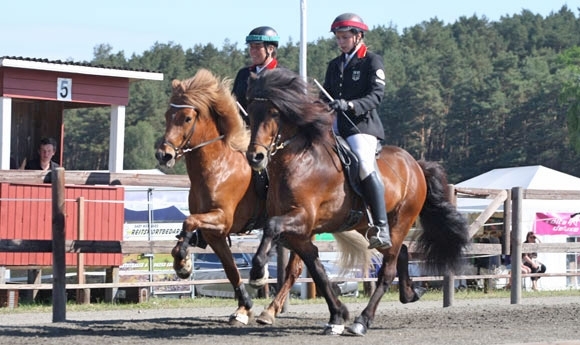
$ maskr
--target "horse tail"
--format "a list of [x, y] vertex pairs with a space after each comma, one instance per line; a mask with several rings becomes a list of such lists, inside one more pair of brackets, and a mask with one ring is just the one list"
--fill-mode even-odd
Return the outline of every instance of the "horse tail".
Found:
[[427, 198], [419, 216], [423, 230], [418, 237], [418, 248], [425, 256], [427, 269], [435, 273], [443, 274], [457, 272], [461, 267], [463, 251], [469, 242], [468, 228], [466, 219], [459, 213], [454, 205], [449, 201], [446, 175], [442, 166], [435, 162], [419, 161], [427, 183]]
[[341, 274], [357, 269], [362, 269], [363, 275], [368, 274], [371, 264], [371, 260], [374, 252], [367, 249], [368, 245], [368, 241], [359, 233], [355, 231], [347, 231], [343, 232], [332, 233], [336, 240], [339, 254], [337, 264], [341, 269]]

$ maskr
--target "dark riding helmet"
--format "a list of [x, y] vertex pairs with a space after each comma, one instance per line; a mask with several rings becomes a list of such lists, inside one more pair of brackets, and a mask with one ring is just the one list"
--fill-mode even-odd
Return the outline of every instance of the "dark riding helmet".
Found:
[[279, 37], [276, 31], [272, 28], [268, 26], [262, 26], [256, 28], [252, 30], [246, 38], [246, 44], [253, 43], [261, 43], [275, 45], [273, 46], [278, 47]]
[[335, 18], [331, 26], [330, 31], [334, 33], [338, 31], [345, 31], [362, 32], [364, 35], [364, 32], [368, 31], [368, 26], [363, 22], [362, 18], [357, 15], [353, 13], [343, 13]]

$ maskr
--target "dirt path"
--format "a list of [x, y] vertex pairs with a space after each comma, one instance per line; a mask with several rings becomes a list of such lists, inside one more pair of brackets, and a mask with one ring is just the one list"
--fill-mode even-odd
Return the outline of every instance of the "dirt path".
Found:
[[[164, 309], [130, 310], [102, 312], [67, 312], [67, 323], [52, 323], [52, 313], [27, 314], [15, 313], [0, 315], [0, 344], [92, 344], [221, 344], [340, 344], [344, 343], [353, 344], [441, 345], [460, 344], [528, 344], [537, 343], [566, 345], [580, 344], [580, 297], [554, 297], [550, 298], [525, 298], [520, 305], [511, 305], [509, 299], [467, 300], [457, 300], [452, 307], [442, 308], [442, 302], [421, 301], [407, 305], [394, 302], [384, 302], [380, 305], [375, 322], [366, 337], [336, 336], [322, 336], [321, 331], [328, 318], [327, 305], [290, 305], [288, 312], [279, 316], [276, 324], [272, 326], [261, 326], [252, 321], [247, 327], [230, 327], [225, 323], [233, 308]], [[348, 304], [352, 319], [365, 307], [362, 303]], [[255, 313], [262, 312], [263, 306], [256, 306]]]

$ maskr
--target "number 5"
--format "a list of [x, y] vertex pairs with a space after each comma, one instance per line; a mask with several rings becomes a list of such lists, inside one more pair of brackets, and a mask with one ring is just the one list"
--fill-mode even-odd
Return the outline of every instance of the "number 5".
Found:
[[71, 101], [72, 99], [72, 79], [68, 78], [58, 78], [57, 83], [57, 100], [66, 101]]

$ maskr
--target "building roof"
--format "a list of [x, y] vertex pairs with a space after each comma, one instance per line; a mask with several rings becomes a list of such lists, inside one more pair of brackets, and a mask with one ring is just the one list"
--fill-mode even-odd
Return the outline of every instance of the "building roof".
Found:
[[84, 62], [79, 62], [43, 59], [35, 58], [2, 56], [0, 59], [0, 67], [23, 68], [33, 70], [55, 71], [57, 72], [83, 74], [112, 77], [128, 78], [132, 80], [163, 80], [163, 73], [146, 70], [142, 70], [126, 68], [111, 67], [102, 65], [98, 65]]

